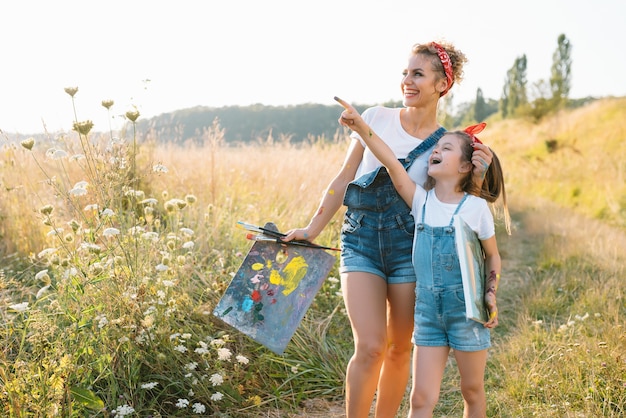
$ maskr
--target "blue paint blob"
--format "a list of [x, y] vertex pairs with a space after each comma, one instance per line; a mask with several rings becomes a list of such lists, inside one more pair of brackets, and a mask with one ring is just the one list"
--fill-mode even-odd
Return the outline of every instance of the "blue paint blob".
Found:
[[242, 310], [245, 312], [250, 312], [252, 308], [254, 303], [250, 296], [246, 295], [243, 302], [242, 303]]

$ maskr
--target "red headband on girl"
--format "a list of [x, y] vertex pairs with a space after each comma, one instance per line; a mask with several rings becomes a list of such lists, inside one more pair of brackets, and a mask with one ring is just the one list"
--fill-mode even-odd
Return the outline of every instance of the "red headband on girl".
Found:
[[474, 135], [484, 131], [482, 130], [486, 127], [486, 123], [482, 122], [482, 123], [470, 126], [464, 129], [464, 132], [468, 134], [471, 137], [473, 142], [482, 144], [482, 142]]
[[452, 86], [454, 80], [452, 64], [450, 58], [448, 54], [442, 46], [435, 42], [431, 42], [431, 45], [434, 46], [437, 51], [437, 54], [443, 66], [446, 77], [448, 84], [447, 88], [439, 95], [441, 96], [445, 95], [449, 90]]

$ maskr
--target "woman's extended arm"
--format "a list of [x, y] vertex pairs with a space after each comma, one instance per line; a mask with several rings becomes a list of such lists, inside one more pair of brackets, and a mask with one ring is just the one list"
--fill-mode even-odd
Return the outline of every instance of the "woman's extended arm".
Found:
[[358, 167], [362, 159], [364, 148], [358, 140], [353, 139], [348, 150], [345, 160], [338, 174], [333, 178], [328, 186], [325, 190], [317, 210], [306, 227], [288, 231], [283, 239], [284, 241], [299, 240], [306, 240], [311, 241], [315, 239], [329, 222], [343, 203], [345, 192], [349, 183], [354, 179]]

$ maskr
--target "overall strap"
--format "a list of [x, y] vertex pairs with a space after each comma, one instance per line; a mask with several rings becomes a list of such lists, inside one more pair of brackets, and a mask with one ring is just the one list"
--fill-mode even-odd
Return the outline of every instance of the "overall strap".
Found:
[[409, 168], [416, 159], [427, 150], [434, 146], [437, 142], [443, 135], [447, 131], [442, 126], [435, 131], [426, 139], [410, 152], [404, 160], [401, 160], [406, 170], [410, 169]]
[[457, 206], [455, 211], [450, 221], [449, 227], [451, 227], [453, 224], [454, 219], [454, 215], [457, 215], [462, 205], [465, 201], [467, 199], [468, 195], [466, 192], [463, 197]]

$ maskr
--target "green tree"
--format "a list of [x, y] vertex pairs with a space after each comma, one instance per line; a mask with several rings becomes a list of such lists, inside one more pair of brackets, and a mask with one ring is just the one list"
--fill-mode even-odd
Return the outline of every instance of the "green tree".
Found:
[[528, 101], [526, 89], [527, 77], [527, 59], [525, 54], [520, 57], [516, 58], [514, 65], [507, 71], [507, 76], [503, 90], [503, 95], [501, 101], [501, 110], [503, 118], [510, 116], [514, 116], [522, 108], [526, 107]]
[[491, 113], [487, 106], [482, 90], [482, 89], [478, 88], [476, 94], [476, 99], [474, 105], [474, 114], [473, 116], [476, 122], [480, 122], [485, 120], [487, 116]]
[[553, 63], [551, 69], [550, 85], [552, 96], [553, 108], [556, 109], [562, 106], [567, 100], [569, 95], [571, 84], [571, 64], [572, 66], [571, 53], [572, 47], [570, 42], [563, 33], [558, 38], [558, 46], [553, 55]]

